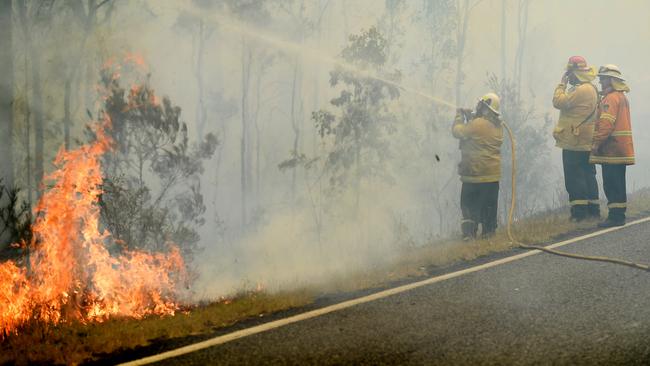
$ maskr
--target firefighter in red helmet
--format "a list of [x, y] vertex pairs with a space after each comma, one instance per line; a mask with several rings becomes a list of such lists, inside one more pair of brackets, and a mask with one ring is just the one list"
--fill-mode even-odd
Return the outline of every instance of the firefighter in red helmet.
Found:
[[586, 60], [580, 56], [573, 56], [569, 60], [560, 83], [555, 90], [553, 98], [553, 106], [560, 111], [559, 118], [553, 132], [557, 147], [561, 148], [564, 174], [565, 187], [569, 197], [569, 203], [571, 207], [571, 220], [580, 221], [590, 218], [596, 219], [600, 217], [600, 211], [598, 199], [598, 188], [596, 178], [596, 170], [594, 164], [589, 162], [594, 126], [596, 118], [598, 103], [598, 93], [596, 88], [592, 83], [596, 76], [596, 70], [587, 64]]

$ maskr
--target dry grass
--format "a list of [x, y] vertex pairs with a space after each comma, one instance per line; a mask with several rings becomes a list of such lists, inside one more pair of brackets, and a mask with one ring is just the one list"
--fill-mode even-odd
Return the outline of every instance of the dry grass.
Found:
[[[227, 302], [223, 301], [193, 308], [173, 317], [151, 317], [143, 320], [115, 319], [99, 324], [73, 324], [47, 328], [35, 323], [17, 335], [13, 335], [0, 342], [0, 364], [76, 364], [93, 359], [94, 355], [145, 346], [155, 341], [197, 335], [212, 334], [217, 330], [243, 320], [291, 308], [303, 306], [313, 302], [316, 297], [323, 294], [354, 291], [385, 286], [393, 282], [426, 275], [428, 269], [447, 265], [510, 249], [512, 245], [502, 229], [492, 239], [467, 242], [459, 240], [436, 241], [422, 247], [407, 247], [401, 254], [382, 267], [337, 279], [317, 288], [272, 294], [251, 291], [242, 294]], [[521, 220], [514, 225], [514, 235], [524, 243], [545, 243], [572, 232], [594, 228], [595, 222], [577, 224], [568, 222], [566, 209]], [[630, 195], [629, 217], [638, 216], [650, 209], [650, 189]]]
[[142, 320], [126, 319], [115, 319], [102, 323], [84, 324], [72, 324], [46, 328], [38, 324], [33, 324], [18, 334], [11, 336], [0, 343], [0, 364], [30, 365], [35, 364], [78, 364], [92, 359], [93, 354], [106, 353], [148, 345], [155, 340], [167, 339], [213, 333], [217, 330], [248, 318], [259, 317], [282, 310], [303, 306], [313, 301], [314, 296], [304, 290], [290, 293], [268, 294], [260, 292], [251, 292], [240, 295], [231, 300], [200, 306], [172, 317], [150, 317]]
[[[464, 241], [457, 239], [440, 240], [421, 247], [407, 247], [395, 258], [386, 265], [375, 269], [357, 273], [353, 276], [337, 279], [326, 286], [316, 289], [320, 292], [330, 292], [353, 291], [383, 286], [388, 283], [413, 277], [425, 276], [430, 268], [447, 266], [457, 262], [471, 260], [487, 255], [511, 249], [516, 246], [510, 242], [503, 226], [495, 236], [487, 240]], [[597, 221], [593, 220], [579, 223], [569, 222], [567, 208], [544, 213], [520, 220], [513, 224], [513, 237], [525, 244], [541, 244], [553, 241], [564, 235], [577, 232], [595, 229]], [[644, 189], [629, 195], [628, 217], [632, 218], [650, 214], [650, 189]], [[606, 208], [602, 208], [602, 214], [606, 216]]]

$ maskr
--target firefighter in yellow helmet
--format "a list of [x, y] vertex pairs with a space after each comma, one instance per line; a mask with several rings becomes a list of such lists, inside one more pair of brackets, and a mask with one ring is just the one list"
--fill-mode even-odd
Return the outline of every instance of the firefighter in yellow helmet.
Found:
[[553, 132], [557, 147], [562, 148], [562, 156], [565, 186], [569, 199], [572, 221], [581, 221], [588, 218], [599, 219], [600, 213], [595, 166], [589, 162], [589, 157], [598, 103], [598, 93], [596, 88], [592, 83], [596, 76], [595, 68], [587, 65], [586, 60], [580, 56], [574, 56], [570, 58], [560, 83], [555, 90], [553, 98], [553, 106], [560, 111], [559, 118]]
[[461, 227], [464, 239], [468, 240], [476, 237], [478, 230], [478, 225], [481, 224], [481, 236], [486, 237], [493, 235], [497, 226], [497, 211], [499, 184], [501, 172], [501, 157], [500, 150], [503, 140], [503, 133], [500, 118], [499, 108], [500, 102], [499, 97], [493, 93], [488, 93], [478, 100], [475, 113], [467, 109], [458, 109], [452, 129], [453, 136], [460, 140], [461, 160], [458, 170], [462, 182], [461, 197], [462, 222]]
[[606, 227], [621, 226], [625, 224], [625, 217], [627, 205], [626, 186], [626, 166], [635, 164], [635, 159], [632, 136], [629, 102], [625, 95], [630, 89], [626, 84], [619, 69], [616, 65], [605, 65], [600, 68], [598, 74], [602, 88], [601, 92], [603, 97], [599, 108], [591, 150], [590, 163], [601, 164], [603, 180], [603, 188], [608, 201], [608, 218], [597, 226]]

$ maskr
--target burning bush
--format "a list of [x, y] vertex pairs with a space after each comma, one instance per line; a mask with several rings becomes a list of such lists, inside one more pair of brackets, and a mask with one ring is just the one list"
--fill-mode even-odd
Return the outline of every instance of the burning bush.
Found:
[[31, 227], [32, 221], [31, 208], [28, 202], [19, 200], [21, 191], [18, 187], [6, 187], [0, 179], [0, 259], [19, 256], [23, 250], [15, 250], [22, 248], [24, 243], [31, 241]]
[[166, 242], [171, 241], [179, 245], [185, 258], [190, 258], [196, 252], [199, 237], [195, 229], [204, 223], [203, 215], [206, 209], [200, 187], [200, 176], [203, 171], [203, 161], [213, 156], [218, 142], [214, 135], [208, 134], [202, 142], [193, 146], [189, 144], [186, 124], [180, 120], [181, 109], [173, 105], [168, 98], [159, 99], [149, 86], [148, 79], [140, 83], [134, 83], [128, 91], [121, 86], [119, 76], [123, 70], [116, 70], [112, 67], [106, 67], [102, 74], [102, 88], [106, 94], [103, 113], [110, 117], [113, 127], [108, 133], [116, 145], [114, 152], [104, 156], [102, 163], [106, 177], [103, 184], [103, 194], [100, 201], [102, 221], [115, 236], [121, 239], [127, 248], [160, 251]]
[[186, 125], [180, 121], [180, 109], [165, 98], [160, 102], [146, 82], [132, 85], [128, 93], [120, 86], [119, 79], [128, 68], [142, 71], [143, 63], [139, 58], [130, 57], [125, 65], [108, 62], [103, 71], [100, 89], [104, 102], [100, 115], [103, 122], [89, 127], [87, 133], [91, 142], [71, 151], [61, 150], [53, 163], [57, 168], [43, 183], [47, 187], [35, 209], [31, 235], [23, 235], [29, 221], [16, 219], [16, 202], [11, 201], [14, 192], [8, 195], [11, 212], [2, 211], [1, 219], [27, 224], [15, 226], [11, 234], [23, 238], [27, 256], [19, 260], [0, 263], [0, 338], [34, 322], [47, 325], [77, 321], [102, 321], [113, 316], [143, 317], [149, 315], [170, 315], [178, 311], [181, 290], [189, 284], [185, 257], [194, 253], [199, 238], [194, 228], [203, 223], [202, 215], [205, 209], [198, 179], [203, 169], [202, 162], [214, 153], [217, 141], [213, 135], [207, 135], [204, 141], [193, 147], [189, 146]]
[[185, 280], [185, 265], [178, 249], [170, 244], [168, 254], [159, 253], [153, 254], [140, 251], [126, 251], [119, 256], [111, 256], [104, 243], [112, 240], [111, 233], [100, 228], [100, 211], [99, 200], [103, 178], [100, 163], [101, 156], [111, 148], [112, 140], [104, 131], [111, 123], [107, 117], [105, 123], [95, 128], [96, 140], [75, 150], [59, 152], [54, 163], [58, 169], [45, 179], [51, 188], [44, 192], [36, 208], [31, 241], [27, 244], [30, 255], [23, 263], [10, 261], [0, 264], [0, 336], [15, 332], [31, 320], [49, 324], [73, 321], [101, 321], [111, 316], [143, 317], [150, 314], [173, 314], [178, 308], [178, 290]]

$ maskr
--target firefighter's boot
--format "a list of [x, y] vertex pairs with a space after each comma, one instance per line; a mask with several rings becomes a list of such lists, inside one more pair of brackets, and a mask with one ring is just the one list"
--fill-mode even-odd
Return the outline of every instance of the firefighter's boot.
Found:
[[588, 204], [587, 213], [587, 218], [592, 219], [600, 219], [601, 215], [600, 214], [600, 205], [597, 203], [590, 203]]
[[585, 205], [580, 204], [582, 205], [575, 205], [571, 207], [571, 221], [578, 222], [584, 221], [587, 217], [588, 213], [588, 207], [589, 206]]
[[625, 212], [625, 208], [609, 208], [608, 218], [606, 220], [598, 224], [598, 227], [604, 228], [613, 227], [624, 226], [626, 221]]
[[476, 237], [478, 226], [476, 222], [472, 220], [467, 219], [462, 221], [461, 226], [462, 233], [463, 237], [463, 240], [472, 240], [476, 238]]

